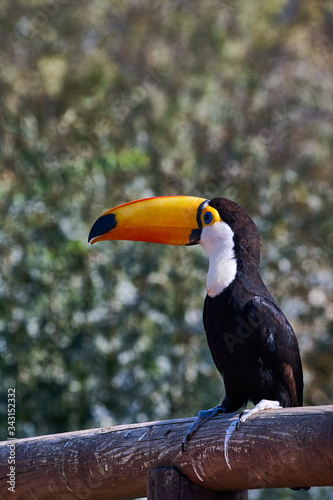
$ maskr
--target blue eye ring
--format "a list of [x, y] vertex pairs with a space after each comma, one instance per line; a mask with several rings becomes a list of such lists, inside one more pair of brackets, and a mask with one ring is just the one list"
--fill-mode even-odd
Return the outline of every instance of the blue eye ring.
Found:
[[207, 225], [211, 223], [213, 219], [213, 216], [211, 212], [208, 211], [204, 214], [203, 219], [204, 221]]

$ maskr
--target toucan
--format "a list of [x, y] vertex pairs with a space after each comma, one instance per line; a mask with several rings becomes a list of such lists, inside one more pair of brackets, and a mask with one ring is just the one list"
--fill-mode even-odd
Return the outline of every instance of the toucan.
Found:
[[225, 395], [220, 405], [200, 412], [183, 441], [183, 447], [197, 429], [207, 420], [220, 413], [234, 412], [247, 405], [250, 400], [255, 406], [242, 412], [239, 418], [240, 425], [259, 410], [303, 406], [303, 375], [298, 343], [292, 327], [266, 287], [260, 275], [260, 235], [257, 227], [243, 207], [228, 199], [219, 197], [210, 200], [191, 196], [169, 196], [148, 198], [127, 203], [108, 210], [96, 220], [91, 229], [88, 240], [91, 244], [104, 240], [131, 240], [176, 245], [201, 245], [210, 260], [206, 283], [207, 293], [204, 304], [203, 321], [208, 343], [214, 362], [224, 381]]

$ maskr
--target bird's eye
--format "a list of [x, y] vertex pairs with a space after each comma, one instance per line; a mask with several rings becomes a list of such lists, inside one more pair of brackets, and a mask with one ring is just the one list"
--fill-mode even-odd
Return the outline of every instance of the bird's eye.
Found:
[[211, 223], [213, 219], [213, 216], [211, 212], [207, 211], [204, 215], [203, 218], [206, 225], [207, 223], [207, 225]]

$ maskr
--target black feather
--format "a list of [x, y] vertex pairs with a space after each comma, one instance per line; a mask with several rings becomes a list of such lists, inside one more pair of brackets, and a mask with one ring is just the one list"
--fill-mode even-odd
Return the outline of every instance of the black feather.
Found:
[[235, 253], [237, 261], [237, 272], [234, 281], [217, 297], [206, 297], [204, 309], [204, 324], [208, 342], [214, 361], [224, 380], [226, 393], [222, 403], [227, 412], [232, 412], [243, 406], [250, 400], [256, 405], [261, 399], [278, 400], [283, 407], [302, 406], [303, 379], [301, 362], [297, 340], [291, 326], [262, 281], [260, 274], [260, 239], [257, 227], [242, 207], [224, 198], [216, 198], [209, 203], [217, 209], [223, 221], [229, 224], [234, 233]]

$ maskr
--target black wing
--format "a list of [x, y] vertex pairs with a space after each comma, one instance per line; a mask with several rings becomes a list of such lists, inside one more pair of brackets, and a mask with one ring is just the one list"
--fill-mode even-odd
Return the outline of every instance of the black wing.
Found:
[[282, 383], [289, 393], [291, 406], [302, 406], [303, 402], [303, 379], [302, 368], [298, 344], [296, 337], [292, 328], [282, 311], [273, 300], [271, 301], [259, 296], [256, 296], [248, 302], [248, 319], [250, 324], [253, 329], [253, 335], [261, 350], [272, 360], [280, 375]]

